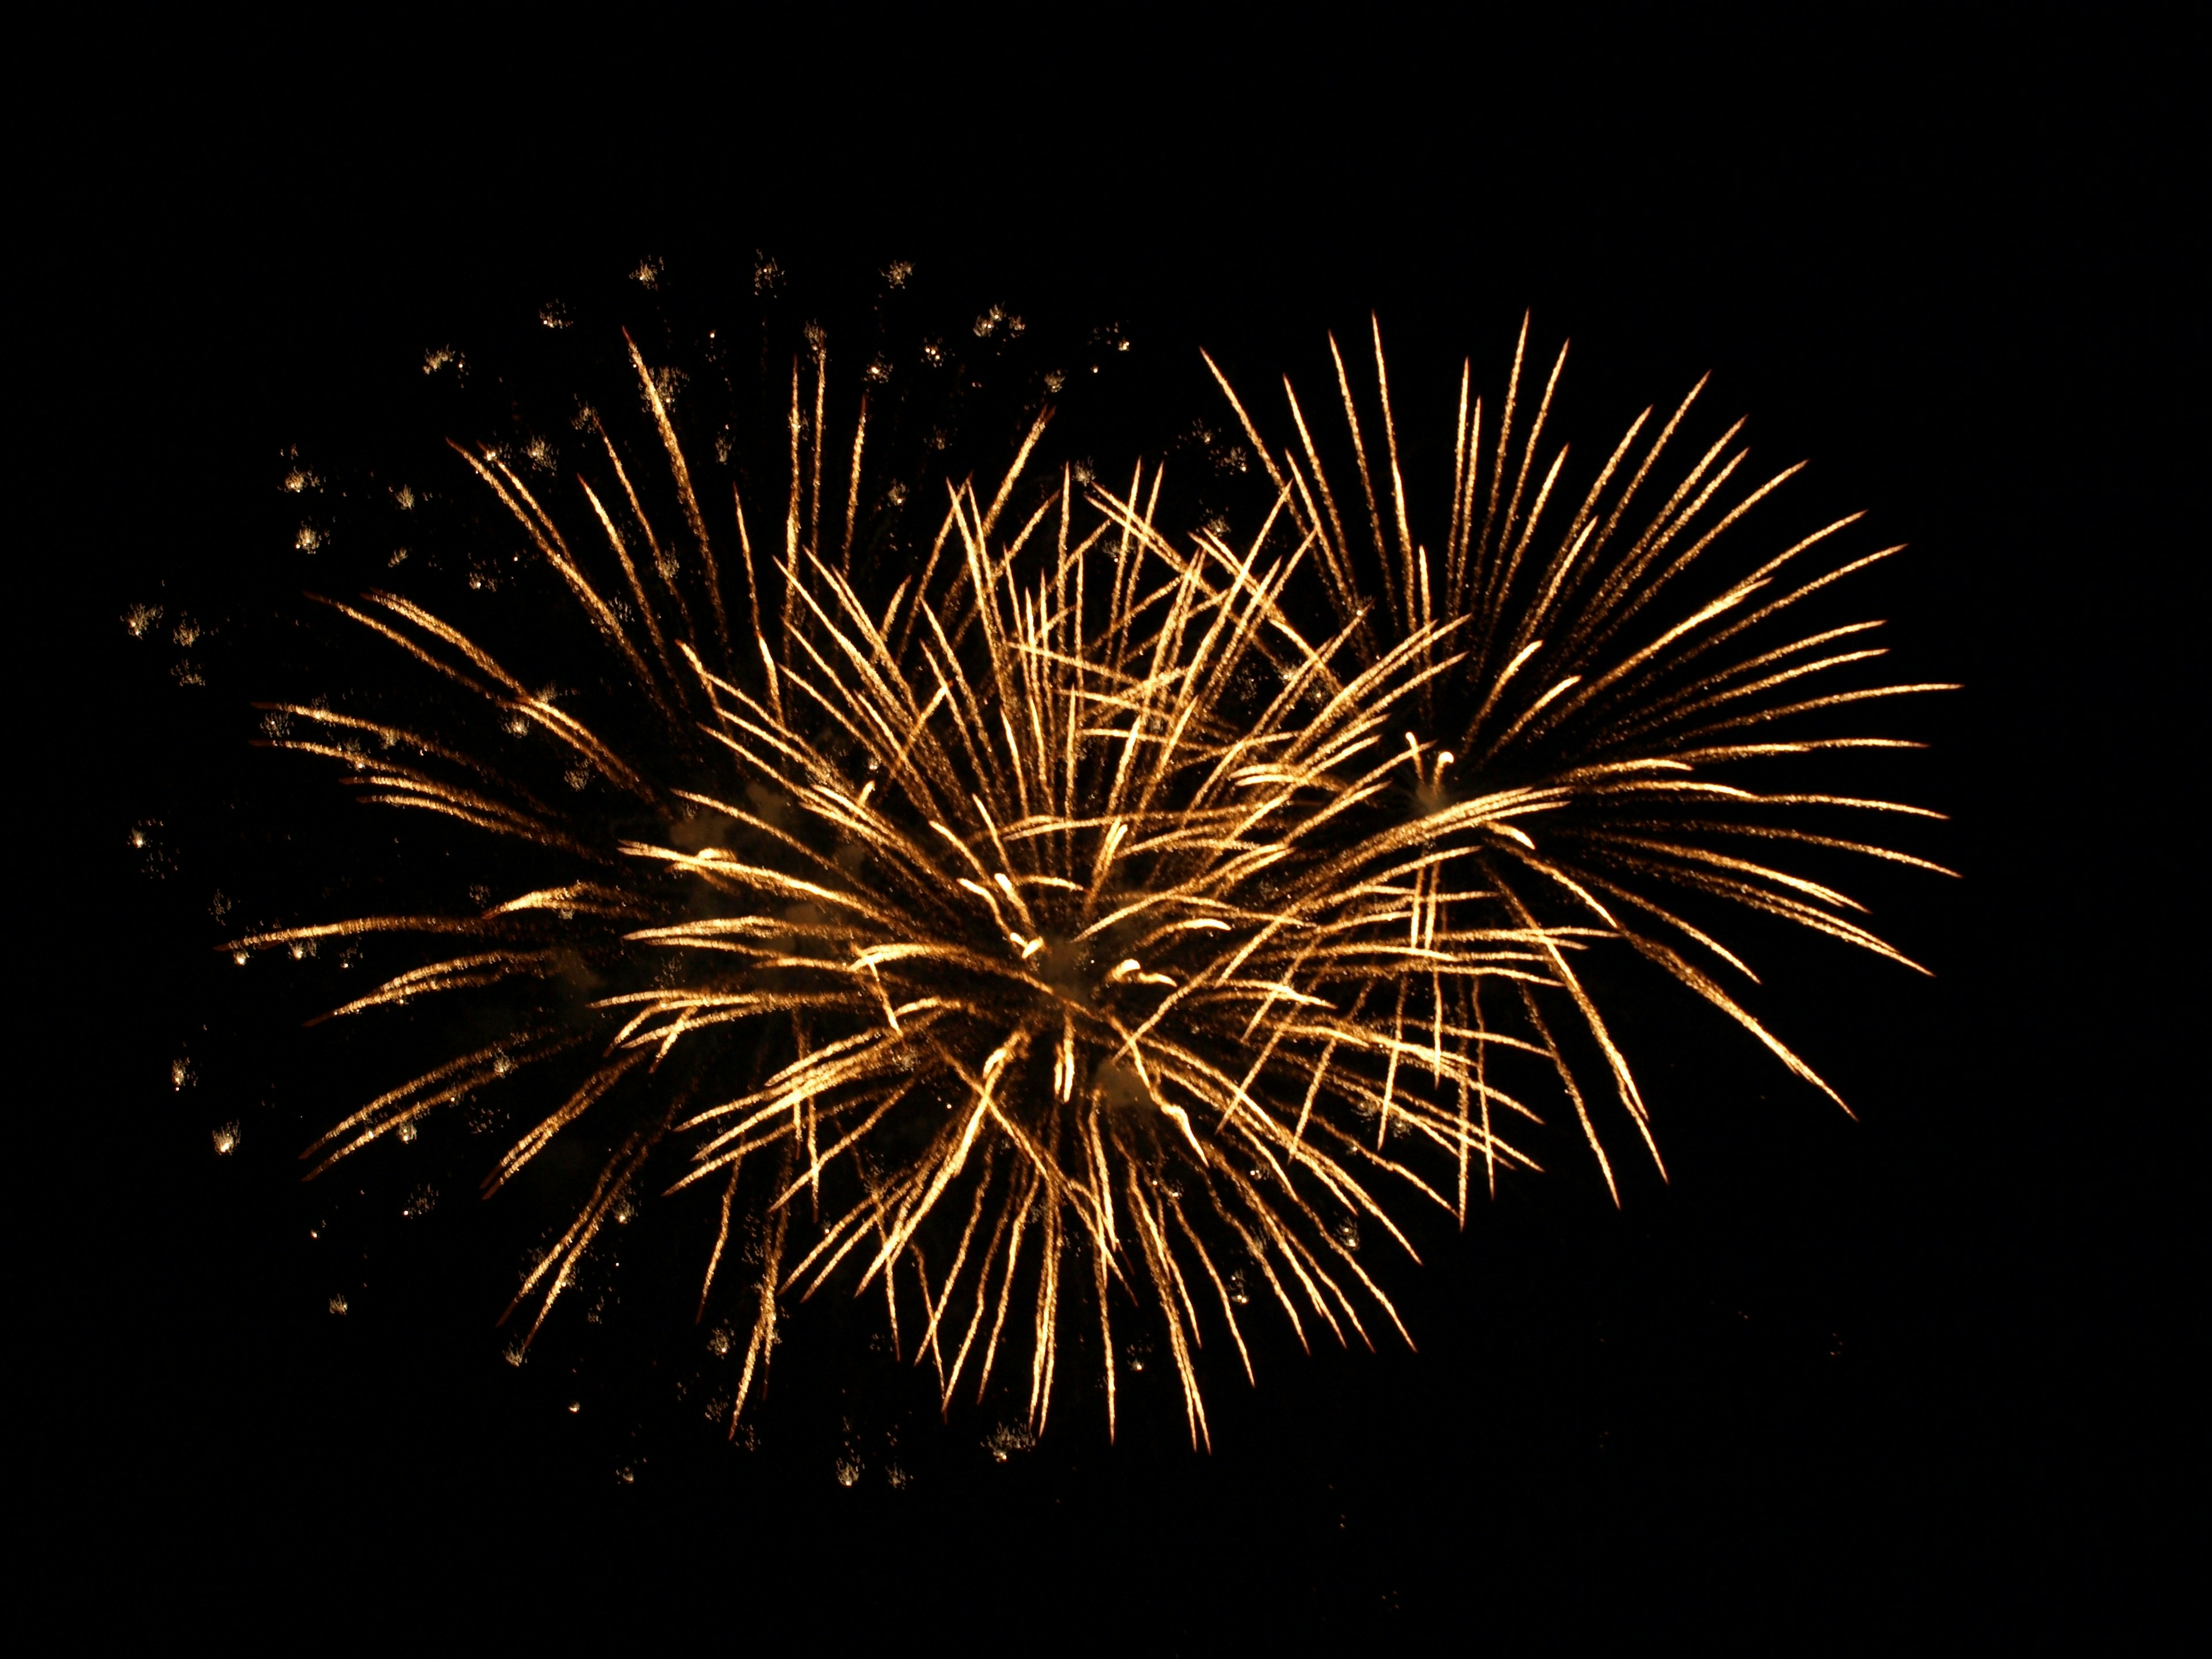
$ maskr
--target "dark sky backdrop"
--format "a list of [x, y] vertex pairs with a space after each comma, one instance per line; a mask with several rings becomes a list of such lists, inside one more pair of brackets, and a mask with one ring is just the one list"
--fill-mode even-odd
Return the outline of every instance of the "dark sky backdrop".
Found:
[[[1356, 1643], [1395, 1622], [1560, 1632], [1714, 1619], [1795, 1647], [1861, 1620], [1887, 1632], [2033, 1616], [2105, 1573], [2115, 1520], [2150, 1500], [2142, 1426], [2172, 1387], [2155, 1266], [2183, 1235], [2158, 1201], [2177, 1109], [2141, 1052], [2176, 1002], [2097, 936], [2154, 897], [2112, 862], [2160, 860], [2163, 656], [2136, 634], [2178, 590], [2151, 501], [2130, 484], [2172, 452], [2145, 389], [2175, 343], [2145, 191], [2164, 176], [2156, 98], [2129, 96], [2141, 43], [1849, 38], [1769, 46], [1747, 74], [1740, 40], [1652, 38], [1593, 60], [1577, 41], [1273, 42], [1219, 52], [1165, 39], [1034, 58], [966, 40], [870, 53], [690, 42], [673, 32], [619, 40], [553, 74], [493, 40], [332, 43], [249, 70], [243, 44], [177, 40], [103, 81], [28, 142], [52, 180], [78, 179], [34, 248], [67, 333], [68, 434], [40, 462], [100, 458], [58, 556], [87, 567], [72, 611], [110, 759], [67, 761], [127, 992], [123, 1029], [73, 1060], [68, 1096], [95, 1143], [37, 1178], [61, 1204], [45, 1277], [83, 1325], [53, 1418], [74, 1474], [61, 1527], [72, 1561], [110, 1564], [119, 1610], [311, 1632], [390, 1613], [426, 1641], [455, 1606], [501, 1630], [533, 1601], [617, 1635], [704, 1617], [733, 1642], [815, 1597], [830, 1626], [1009, 1642], [1021, 1626], [1200, 1650], [1244, 1619]], [[167, 1085], [209, 939], [189, 844], [159, 894], [134, 881], [122, 836], [141, 817], [188, 822], [236, 722], [186, 709], [113, 619], [158, 581], [216, 583], [241, 536], [264, 534], [279, 447], [377, 417], [392, 368], [656, 252], [701, 293], [741, 276], [758, 246], [824, 283], [903, 256], [975, 304], [1126, 321], [1152, 373], [1200, 404], [1200, 343], [1255, 383], [1379, 310], [1399, 362], [1504, 352], [1523, 307], [1573, 339], [1582, 445], [1705, 370], [1764, 459], [1814, 458], [1797, 514], [1865, 505], [1911, 557], [1880, 592], [1904, 672], [1970, 687], [1890, 721], [1937, 744], [1907, 787], [1957, 821], [1923, 846], [1968, 878], [1865, 883], [1932, 982], [1807, 951], [1774, 1006], [1861, 1111], [1852, 1126], [1724, 1045], [1676, 1041], [1658, 1092], [1675, 1180], [1613, 1213], [1584, 1182], [1535, 1182], [1440, 1253], [1410, 1297], [1424, 1351], [1277, 1365], [1257, 1397], [1219, 1382], [1212, 1459], [1140, 1423], [1111, 1454], [1073, 1413], [1034, 1452], [1001, 1468], [960, 1428], [908, 1492], [836, 1487], [818, 1437], [744, 1455], [659, 1449], [622, 1486], [624, 1425], [557, 1413], [550, 1385], [495, 1364], [477, 1304], [427, 1261], [394, 1267], [395, 1293], [333, 1322], [276, 1160], [218, 1162], [206, 1136], [230, 1110]], [[2086, 784], [2140, 800], [2081, 823]], [[2126, 1008], [2130, 1024], [2090, 1061], [2084, 1035]]]

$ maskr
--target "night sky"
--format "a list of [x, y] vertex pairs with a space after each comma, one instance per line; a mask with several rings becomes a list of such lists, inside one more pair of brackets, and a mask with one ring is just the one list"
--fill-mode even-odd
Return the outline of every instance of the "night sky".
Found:
[[[67, 694], [93, 727], [55, 750], [96, 946], [62, 945], [82, 985], [61, 1017], [98, 1024], [23, 1109], [68, 1118], [69, 1150], [21, 1179], [52, 1209], [34, 1256], [55, 1328], [40, 1458], [59, 1448], [62, 1559], [112, 1588], [79, 1614], [319, 1644], [368, 1619], [407, 1632], [592, 1630], [616, 1641], [680, 1624], [738, 1644], [813, 1620], [827, 1639], [1215, 1650], [1245, 1632], [1350, 1647], [1431, 1632], [1534, 1642], [1674, 1628], [1784, 1650], [2028, 1626], [2106, 1584], [2160, 1582], [2158, 1441], [2181, 1341], [2160, 1279], [2185, 1231], [2167, 1192], [2187, 1091], [2166, 1091], [2151, 1058], [2179, 1006], [2124, 937], [2160, 904], [2175, 659], [2154, 642], [2182, 559], [2140, 488], [2179, 447], [2122, 374], [2172, 349], [2163, 276], [2129, 204], [2160, 149], [2152, 100], [2113, 127], [2087, 100], [2127, 79], [2133, 51], [1920, 41], [1901, 61], [1862, 40], [1723, 76], [1735, 42], [1648, 42], [1600, 70], [1414, 47], [1190, 58], [1188, 44], [1037, 62], [919, 42], [912, 62], [732, 47], [726, 82], [656, 35], [629, 62], [540, 75], [483, 41], [408, 52], [302, 52], [266, 78], [195, 42], [87, 95], [100, 119], [33, 141], [57, 181], [44, 314], [69, 318], [64, 430], [43, 440], [76, 504], [33, 557], [66, 566]], [[204, 688], [117, 619], [149, 600], [218, 622], [289, 603], [277, 488], [289, 445], [330, 456], [421, 414], [400, 390], [426, 348], [450, 340], [488, 366], [548, 298], [580, 295], [611, 318], [641, 257], [665, 260], [671, 304], [707, 319], [748, 284], [758, 250], [823, 307], [901, 258], [948, 312], [1003, 304], [1047, 328], [1126, 330], [1133, 402], [1210, 410], [1199, 346], [1254, 387], [1288, 368], [1318, 387], [1323, 331], [1356, 337], [1378, 312], [1397, 373], [1497, 380], [1525, 307], [1542, 341], [1573, 337], [1562, 432], [1601, 453], [1626, 416], [1712, 371], [1711, 419], [1747, 413], [1755, 463], [1811, 458], [1790, 522], [1870, 508], [1869, 545], [1912, 544], [1857, 598], [1890, 626], [1897, 676], [1967, 687], [1889, 708], [1879, 729], [1928, 741], [1883, 782], [1954, 820], [1911, 843], [1966, 876], [1865, 875], [1875, 922], [1936, 977], [1814, 945], [1763, 942], [1766, 1013], [1856, 1109], [1856, 1124], [1671, 999], [1628, 1011], [1674, 1179], [1630, 1181], [1621, 1208], [1572, 1160], [1424, 1241], [1430, 1265], [1395, 1280], [1421, 1352], [1268, 1349], [1256, 1393], [1215, 1369], [1213, 1455], [1191, 1455], [1170, 1390], [1129, 1410], [1116, 1448], [1081, 1408], [1002, 1463], [973, 1411], [938, 1429], [886, 1380], [781, 1352], [759, 1444], [742, 1451], [649, 1404], [646, 1384], [568, 1379], [584, 1342], [499, 1364], [500, 1254], [457, 1218], [385, 1231], [367, 1267], [320, 1255], [293, 1162], [319, 1051], [216, 973], [210, 901], [247, 812], [329, 813], [319, 787], [250, 750], [252, 676], [214, 630]], [[842, 1422], [899, 1428], [908, 1486], [832, 1479]], [[246, 1143], [218, 1158], [210, 1132], [236, 1118]], [[160, 820], [158, 869], [127, 836]]]

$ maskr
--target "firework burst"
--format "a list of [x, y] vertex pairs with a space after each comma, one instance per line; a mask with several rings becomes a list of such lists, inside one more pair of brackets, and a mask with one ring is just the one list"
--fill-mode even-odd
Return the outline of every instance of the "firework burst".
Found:
[[[750, 1316], [732, 1423], [753, 1396], [777, 1338], [779, 1297], [813, 1295], [841, 1275], [882, 1299], [892, 1341], [934, 1366], [945, 1403], [1018, 1363], [1034, 1425], [1045, 1425], [1066, 1322], [1097, 1322], [1111, 1431], [1116, 1304], [1164, 1328], [1195, 1443], [1207, 1435], [1195, 1355], [1210, 1325], [1251, 1371], [1243, 1310], [1272, 1302], [1296, 1330], [1366, 1340], [1376, 1319], [1404, 1328], [1357, 1254], [1362, 1223], [1412, 1250], [1389, 1211], [1408, 1191], [1452, 1207], [1470, 1163], [1530, 1163], [1483, 1125], [1480, 1033], [1438, 1024], [1409, 1034], [1393, 985], [1407, 975], [1543, 975], [1547, 945], [1525, 926], [1440, 933], [1429, 833], [1380, 805], [1395, 790], [1387, 723], [1450, 659], [1431, 629], [1351, 668], [1349, 629], [1310, 641], [1283, 609], [1310, 541], [1265, 557], [1273, 518], [1242, 551], [1208, 532], [1180, 547], [1157, 526], [1161, 475], [1137, 467], [1122, 495], [1062, 476], [1024, 490], [1042, 416], [990, 496], [957, 487], [922, 568], [872, 605], [848, 569], [866, 436], [863, 405], [847, 458], [823, 444], [822, 362], [809, 398], [795, 376], [781, 544], [758, 550], [742, 501], [731, 503], [729, 542], [712, 530], [660, 390], [632, 349], [681, 529], [655, 525], [615, 443], [563, 514], [495, 450], [459, 452], [562, 580], [622, 669], [663, 756], [720, 757], [719, 785], [665, 780], [448, 623], [393, 592], [332, 603], [514, 733], [538, 733], [596, 804], [582, 812], [519, 786], [448, 736], [303, 704], [270, 712], [316, 729], [272, 744], [345, 762], [369, 801], [434, 812], [572, 862], [576, 878], [509, 896], [473, 915], [387, 915], [258, 933], [234, 943], [240, 952], [387, 932], [446, 937], [452, 950], [331, 1012], [336, 1018], [534, 979], [557, 991], [488, 1041], [380, 1094], [311, 1147], [314, 1172], [514, 1075], [564, 1069], [570, 1082], [484, 1181], [493, 1193], [590, 1121], [610, 1151], [570, 1226], [530, 1271], [513, 1308], [534, 1337], [601, 1231], [646, 1196], [695, 1195], [702, 1212], [701, 1314], [726, 1295]], [[820, 480], [845, 473], [845, 511], [822, 511]], [[659, 833], [606, 833], [626, 813]]]
[[[1808, 730], [1808, 718], [1951, 684], [1851, 683], [1851, 671], [1883, 656], [1869, 620], [1799, 632], [1794, 607], [1903, 550], [1891, 546], [1834, 562], [1829, 546], [1864, 514], [1843, 517], [1778, 550], [1735, 580], [1692, 590], [1744, 532], [1724, 538], [1803, 465], [1745, 488], [1741, 420], [1673, 471], [1668, 467], [1705, 380], [1652, 432], [1653, 409], [1637, 416], [1577, 499], [1562, 486], [1567, 447], [1543, 447], [1567, 351], [1563, 343], [1529, 409], [1525, 317], [1502, 397], [1487, 419], [1468, 362], [1461, 369], [1449, 500], [1421, 539], [1406, 483], [1379, 324], [1371, 322], [1374, 391], [1365, 425], [1341, 349], [1328, 342], [1356, 495], [1339, 492], [1291, 380], [1282, 386], [1294, 441], [1271, 446], [1220, 368], [1207, 360], [1347, 628], [1350, 661], [1364, 666], [1410, 647], [1421, 664], [1400, 757], [1437, 862], [1419, 878], [1412, 903], [1439, 936], [1518, 927], [1544, 957], [1536, 975], [1402, 973], [1391, 988], [1390, 1034], [1471, 1029], [1486, 1040], [1462, 1046], [1490, 1130], [1490, 1066], [1503, 1027], [1547, 1060], [1616, 1200], [1618, 1182], [1595, 1098], [1562, 1037], [1579, 1030], [1638, 1142], [1663, 1174], [1650, 1108], [1576, 961], [1597, 946], [1625, 946], [1729, 1016], [1801, 1079], [1843, 1106], [1833, 1089], [1741, 1006], [1724, 979], [1757, 980], [1741, 956], [1682, 912], [1695, 905], [1756, 911], [1917, 969], [1862, 922], [1866, 908], [1836, 888], [1773, 864], [1777, 853], [1815, 848], [1953, 874], [1903, 851], [1811, 827], [1817, 813], [1942, 816], [1899, 802], [1797, 788], [1754, 790], [1736, 781], [1747, 767], [1843, 750], [1918, 748], [1899, 739]], [[1459, 869], [1468, 891], [1444, 893], [1446, 867]]]
[[[1627, 945], [1736, 1018], [1801, 1075], [1819, 1083], [1692, 956], [1742, 962], [1657, 896], [1669, 886], [1753, 908], [1889, 954], [1841, 893], [1731, 850], [1747, 836], [1921, 860], [1773, 821], [1812, 807], [1913, 810], [1831, 795], [1751, 793], [1714, 769], [1882, 739], [1747, 740], [1746, 730], [1911, 687], [1801, 694], [1804, 679], [1865, 659], [1846, 628], [1771, 646], [1752, 631], [1876, 553], [1783, 592], [1775, 578], [1838, 524], [1676, 616], [1666, 589], [1773, 484], [1725, 504], [1730, 433], [1640, 517], [1686, 404], [1638, 457], [1638, 421], [1563, 528], [1547, 517], [1563, 455], [1531, 484], [1551, 394], [1516, 434], [1519, 358], [1492, 440], [1463, 392], [1445, 550], [1434, 561], [1412, 533], [1386, 380], [1381, 382], [1388, 483], [1377, 492], [1348, 378], [1338, 369], [1374, 555], [1354, 544], [1296, 398], [1297, 447], [1271, 451], [1237, 404], [1274, 489], [1249, 537], [1163, 529], [1161, 473], [1138, 465], [1123, 490], [1035, 467], [1042, 415], [994, 486], [952, 485], [928, 550], [887, 594], [854, 572], [870, 443], [866, 400], [834, 443], [820, 340], [793, 372], [780, 501], [701, 489], [659, 375], [630, 348], [647, 436], [625, 449], [592, 415], [593, 458], [557, 490], [514, 453], [455, 446], [457, 459], [564, 587], [613, 670], [620, 694], [590, 720], [521, 662], [393, 592], [326, 602], [441, 688], [429, 719], [403, 721], [313, 703], [270, 707], [271, 744], [338, 761], [367, 800], [469, 825], [497, 872], [524, 847], [550, 878], [461, 910], [371, 915], [256, 933], [226, 947], [244, 954], [386, 933], [443, 944], [326, 1018], [452, 998], [475, 1036], [343, 1118], [310, 1148], [311, 1175], [473, 1097], [535, 1087], [533, 1119], [483, 1180], [489, 1196], [563, 1148], [591, 1151], [566, 1224], [532, 1260], [508, 1315], [533, 1340], [604, 1235], [647, 1203], [687, 1206], [698, 1236], [698, 1316], [736, 1308], [743, 1355], [729, 1425], [758, 1399], [788, 1305], [824, 1291], [880, 1297], [891, 1346], [934, 1371], [943, 1407], [1010, 1380], [1042, 1430], [1070, 1333], [1097, 1331], [1109, 1434], [1116, 1409], [1116, 1321], [1165, 1335], [1194, 1445], [1208, 1439], [1197, 1356], [1209, 1336], [1251, 1376], [1250, 1316], [1272, 1306], [1303, 1342], [1406, 1329], [1361, 1253], [1362, 1230], [1410, 1256], [1408, 1202], [1465, 1216], [1471, 1187], [1535, 1162], [1506, 1130], [1543, 1121], [1525, 1078], [1555, 1079], [1611, 1184], [1614, 1173], [1565, 1028], [1584, 1034], [1655, 1159], [1649, 1111], [1577, 963], [1599, 945]], [[522, 739], [566, 787], [532, 787], [495, 755]], [[1312, 627], [1314, 587], [1337, 619]]]

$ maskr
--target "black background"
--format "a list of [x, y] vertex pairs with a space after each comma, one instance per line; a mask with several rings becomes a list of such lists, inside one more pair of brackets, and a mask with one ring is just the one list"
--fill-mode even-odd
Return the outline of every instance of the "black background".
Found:
[[[2161, 1514], [2184, 1445], [2167, 1437], [2183, 1314], [2163, 1286], [2186, 1232], [2172, 1187], [2183, 1112], [2153, 1060], [2184, 1010], [2140, 933], [2175, 857], [2179, 660], [2166, 643], [2185, 561], [2158, 505], [2180, 442], [2155, 410], [2188, 333], [2171, 305], [2167, 130], [2146, 40], [1850, 33], [1757, 43], [1717, 30], [1625, 39], [1283, 39], [1281, 20], [1234, 47], [1157, 31], [1024, 54], [984, 28], [890, 44], [694, 40], [652, 24], [551, 66], [537, 36], [135, 43], [125, 67], [70, 45], [59, 96], [20, 143], [51, 193], [28, 246], [39, 364], [21, 539], [63, 598], [15, 620], [59, 783], [58, 918], [46, 1084], [20, 1099], [60, 1146], [32, 1173], [43, 1398], [27, 1441], [56, 1480], [52, 1531], [78, 1615], [337, 1639], [367, 1622], [645, 1633], [680, 1622], [740, 1643], [814, 1622], [826, 1638], [1219, 1647], [1246, 1632], [1361, 1645], [1413, 1627], [1531, 1642], [1671, 1628], [1784, 1647], [2033, 1628], [2064, 1608], [2144, 1621], [2178, 1556]], [[1655, 1091], [1674, 1177], [1614, 1210], [1587, 1180], [1528, 1182], [1436, 1249], [1409, 1301], [1421, 1352], [1280, 1356], [1256, 1394], [1218, 1385], [1214, 1455], [1193, 1457], [1170, 1416], [1136, 1416], [1115, 1449], [1077, 1412], [1005, 1466], [957, 1418], [906, 1491], [832, 1481], [830, 1443], [802, 1420], [751, 1455], [703, 1440], [637, 1449], [495, 1357], [486, 1307], [427, 1260], [394, 1269], [392, 1294], [336, 1322], [276, 1160], [215, 1159], [208, 1129], [234, 1110], [168, 1085], [210, 939], [187, 848], [160, 896], [135, 874], [123, 832], [149, 815], [190, 821], [203, 744], [242, 732], [138, 657], [116, 617], [161, 581], [206, 583], [260, 526], [283, 446], [376, 416], [393, 368], [657, 253], [701, 294], [744, 277], [757, 247], [825, 284], [902, 256], [972, 303], [1125, 321], [1150, 374], [1200, 404], [1199, 343], [1254, 383], [1379, 311], [1397, 362], [1499, 362], [1524, 307], [1573, 347], [1583, 441], [1705, 370], [1766, 459], [1814, 458], [1801, 512], [1865, 505], [1911, 562], [1881, 592], [1904, 673], [1967, 686], [1896, 721], [1935, 744], [1908, 788], [1954, 821], [1920, 846], [1966, 879], [1870, 882], [1877, 916], [1936, 979], [1805, 951], [1777, 1012], [1860, 1113], [1851, 1124], [1722, 1044], [1674, 1038]], [[835, 1383], [778, 1364], [782, 1394]]]

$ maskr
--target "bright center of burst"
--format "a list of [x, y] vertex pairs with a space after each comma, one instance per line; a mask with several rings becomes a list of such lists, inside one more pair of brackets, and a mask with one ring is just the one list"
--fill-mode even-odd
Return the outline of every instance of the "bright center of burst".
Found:
[[1007, 872], [995, 872], [993, 887], [970, 878], [961, 878], [957, 885], [972, 895], [986, 915], [985, 926], [1004, 940], [1028, 977], [1045, 983], [1062, 1000], [1089, 1010], [1097, 1007], [1097, 992], [1103, 987], [1127, 985], [1173, 986], [1173, 976], [1149, 970], [1137, 957], [1116, 956], [1109, 942], [1082, 929], [1072, 935], [1049, 928]]
[[[1053, 1093], [1063, 1101], [1089, 1091], [1108, 1104], [1134, 1107], [1151, 1100], [1198, 1145], [1184, 1109], [1158, 1098], [1132, 1039], [1160, 996], [1171, 995], [1183, 976], [1164, 969], [1174, 944], [1195, 930], [1226, 933], [1228, 923], [1211, 917], [1160, 920], [1154, 906], [1102, 927], [1060, 915], [1058, 891], [1025, 891], [1008, 872], [998, 872], [989, 883], [963, 878], [957, 884], [972, 898], [978, 930], [996, 937], [1012, 979], [1047, 994], [1046, 1006], [1020, 1019], [1027, 1038], [1050, 1048]], [[1109, 913], [1128, 903], [1123, 894], [1107, 907]]]

